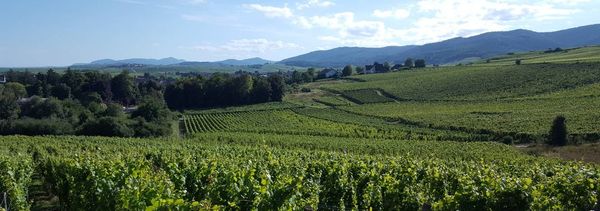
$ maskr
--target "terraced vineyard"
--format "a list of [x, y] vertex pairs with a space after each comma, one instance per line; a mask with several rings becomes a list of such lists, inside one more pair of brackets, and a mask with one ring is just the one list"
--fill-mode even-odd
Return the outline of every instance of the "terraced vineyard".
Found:
[[[313, 209], [336, 210], [344, 209], [413, 210], [428, 208], [436, 210], [493, 209], [504, 210], [527, 209], [589, 210], [598, 208], [598, 193], [600, 189], [600, 168], [596, 165], [568, 162], [527, 156], [506, 145], [491, 143], [470, 143], [355, 139], [289, 135], [266, 136], [254, 133], [207, 133], [194, 139], [178, 142], [166, 139], [133, 139], [77, 137], [25, 137], [15, 136], [3, 137], [0, 143], [12, 150], [1, 150], [4, 163], [0, 167], [0, 187], [8, 188], [12, 202], [10, 210], [26, 210], [31, 205], [27, 195], [27, 188], [31, 182], [29, 175], [40, 175], [60, 202], [55, 209], [80, 210], [134, 210], [143, 209], [147, 210], [262, 209], [266, 210], [283, 209]], [[15, 162], [19, 159], [32, 162]]]

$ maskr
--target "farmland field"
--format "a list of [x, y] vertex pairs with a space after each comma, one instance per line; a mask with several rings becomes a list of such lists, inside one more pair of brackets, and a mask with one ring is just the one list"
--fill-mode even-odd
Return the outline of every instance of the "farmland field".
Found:
[[[241, 106], [195, 110], [184, 110], [179, 113], [180, 136], [140, 139], [73, 136], [48, 136], [44, 137], [4, 136], [0, 140], [0, 193], [6, 193], [11, 210], [253, 210], [532, 210], [599, 210], [600, 168], [597, 154], [600, 134], [600, 63], [559, 63], [557, 64], [504, 64], [414, 69], [382, 74], [351, 76], [357, 80], [325, 80], [300, 85], [296, 90], [307, 89], [288, 94], [283, 101]], [[545, 145], [554, 118], [559, 115], [565, 116], [569, 143], [582, 144], [554, 149]]]

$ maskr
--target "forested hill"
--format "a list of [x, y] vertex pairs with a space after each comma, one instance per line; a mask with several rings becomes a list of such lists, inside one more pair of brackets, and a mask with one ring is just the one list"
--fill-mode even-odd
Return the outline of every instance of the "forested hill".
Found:
[[552, 32], [536, 32], [522, 29], [502, 32], [492, 32], [465, 38], [461, 37], [419, 46], [407, 46], [376, 48], [344, 47], [323, 51], [317, 51], [286, 59], [279, 62], [287, 65], [323, 67], [341, 67], [348, 64], [361, 65], [385, 62], [402, 63], [407, 57], [424, 59], [430, 64], [442, 64], [455, 63], [467, 59], [487, 58], [507, 53], [537, 50], [544, 50], [550, 48], [566, 48], [600, 44], [600, 24], [596, 24]]

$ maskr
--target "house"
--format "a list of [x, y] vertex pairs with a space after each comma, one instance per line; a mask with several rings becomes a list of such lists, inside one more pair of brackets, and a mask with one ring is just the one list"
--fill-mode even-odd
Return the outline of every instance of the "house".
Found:
[[0, 84], [3, 84], [7, 82], [6, 76], [4, 75], [0, 75]]
[[338, 71], [332, 68], [325, 68], [327, 69], [323, 69], [319, 74], [320, 78], [329, 78], [336, 77], [338, 75]]

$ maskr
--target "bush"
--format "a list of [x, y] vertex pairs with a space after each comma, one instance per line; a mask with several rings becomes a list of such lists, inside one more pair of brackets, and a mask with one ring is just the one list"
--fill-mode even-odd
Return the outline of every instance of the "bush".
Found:
[[125, 120], [123, 119], [112, 117], [103, 117], [98, 119], [89, 121], [84, 124], [83, 125], [79, 132], [80, 135], [95, 136], [112, 136], [127, 137], [131, 137], [134, 135], [134, 131], [128, 127]]
[[502, 139], [502, 143], [509, 145], [512, 145], [514, 142], [514, 140], [512, 136], [504, 136]]
[[312, 89], [308, 88], [305, 87], [301, 89], [301, 92], [305, 92], [306, 93], [311, 92], [311, 90]]
[[171, 127], [171, 123], [170, 121], [160, 122], [148, 122], [144, 119], [140, 117], [138, 117], [136, 123], [131, 126], [134, 129], [136, 138], [137, 137], [152, 137], [169, 136], [173, 132]]
[[71, 134], [73, 130], [72, 125], [63, 121], [58, 121], [55, 119], [36, 119], [26, 118], [24, 119], [15, 120], [11, 122], [7, 121], [3, 121], [0, 125], [1, 132], [0, 133], [5, 134], [10, 134], [33, 135], [60, 135]]
[[548, 144], [555, 146], [565, 146], [567, 143], [567, 137], [568, 133], [566, 125], [566, 121], [565, 117], [558, 115], [554, 120], [550, 131], [549, 134]]

